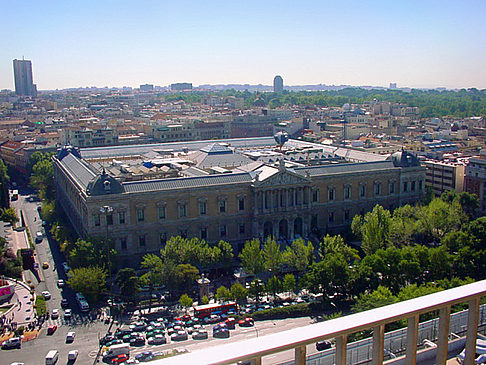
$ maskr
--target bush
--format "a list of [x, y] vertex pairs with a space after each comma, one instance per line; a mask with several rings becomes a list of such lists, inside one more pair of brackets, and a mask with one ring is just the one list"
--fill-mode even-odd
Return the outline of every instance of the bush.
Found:
[[307, 316], [311, 315], [312, 311], [308, 303], [302, 303], [298, 304], [282, 307], [280, 307], [263, 310], [258, 311], [253, 313], [252, 317], [257, 320], [274, 319], [284, 319], [286, 318]]
[[25, 328], [23, 326], [19, 326], [19, 327], [15, 329], [14, 334], [15, 337], [18, 337], [24, 334]]
[[35, 302], [35, 307], [37, 315], [38, 316], [44, 315], [47, 314], [47, 308], [45, 299], [41, 296], [37, 296]]

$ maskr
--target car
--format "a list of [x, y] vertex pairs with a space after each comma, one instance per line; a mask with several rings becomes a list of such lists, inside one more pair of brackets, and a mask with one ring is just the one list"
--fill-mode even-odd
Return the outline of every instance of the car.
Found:
[[231, 317], [229, 318], [227, 318], [224, 322], [228, 329], [235, 329], [236, 323], [236, 319], [235, 319]]
[[62, 262], [61, 265], [65, 273], [67, 274], [71, 269], [67, 263], [68, 262]]
[[72, 350], [68, 352], [68, 359], [69, 361], [73, 361], [77, 359], [78, 354], [78, 350]]
[[53, 309], [51, 313], [51, 318], [53, 319], [57, 319], [59, 316], [59, 310], [57, 309]]
[[120, 339], [115, 339], [117, 340], [113, 340], [106, 343], [105, 346], [108, 347], [119, 344], [123, 344], [123, 341]]
[[61, 307], [63, 308], [67, 308], [69, 304], [68, 300], [65, 298], [64, 297], [61, 301]]
[[254, 320], [252, 318], [248, 317], [237, 322], [240, 327], [250, 327], [254, 326]]
[[144, 346], [145, 344], [145, 338], [142, 336], [138, 336], [136, 337], [131, 339], [129, 343], [132, 346]]
[[316, 348], [318, 351], [322, 351], [328, 349], [332, 347], [332, 343], [330, 341], [326, 340], [322, 341], [320, 341], [316, 343]]
[[54, 333], [57, 329], [57, 325], [50, 325], [47, 329], [47, 335], [51, 335], [54, 334]]
[[143, 322], [136, 322], [129, 326], [133, 331], [137, 332], [141, 331], [145, 331], [147, 327], [147, 325]]
[[172, 334], [171, 336], [171, 340], [174, 341], [183, 341], [188, 339], [188, 335], [186, 331], [182, 330], [181, 330], [177, 332]]
[[220, 328], [219, 330], [215, 331], [213, 331], [213, 337], [216, 338], [228, 338], [230, 337], [230, 333], [228, 329], [226, 328]]
[[47, 226], [47, 222], [44, 220], [42, 220], [42, 226], [45, 227]]
[[199, 329], [198, 331], [194, 332], [193, 331], [192, 338], [195, 340], [200, 340], [207, 339], [208, 337], [208, 332], [204, 329]]
[[71, 318], [72, 316], [72, 310], [68, 308], [69, 309], [65, 309], [64, 313], [64, 317], [67, 319]]
[[144, 352], [135, 356], [135, 359], [141, 361], [149, 361], [153, 359], [154, 355], [152, 351], [144, 351]]
[[130, 335], [133, 331], [131, 329], [127, 328], [121, 329], [123, 328], [118, 328], [115, 332], [114, 336], [119, 339], [127, 335]]
[[107, 334], [107, 335], [101, 338], [100, 337], [99, 344], [101, 345], [105, 345], [110, 342], [116, 340], [115, 336], [111, 335], [112, 334]]
[[65, 283], [63, 279], [59, 279], [58, 281], [57, 279], [57, 284], [58, 288], [63, 288], [65, 285]]
[[19, 337], [13, 337], [9, 339], [8, 339], [2, 343], [1, 348], [4, 349], [9, 349], [16, 348], [20, 349], [21, 347], [21, 338]]
[[121, 364], [128, 360], [129, 360], [129, 356], [125, 354], [120, 354], [115, 357], [111, 359], [111, 363], [114, 364]]
[[74, 340], [76, 333], [72, 331], [70, 332], [68, 332], [66, 336], [66, 343], [72, 343]]
[[127, 361], [122, 364], [123, 365], [137, 364], [141, 363], [138, 360], [134, 359], [128, 359]]
[[42, 242], [43, 238], [43, 233], [41, 231], [37, 231], [36, 234], [35, 241], [38, 243]]
[[48, 262], [43, 262], [42, 267], [44, 269], [48, 269], [49, 267], [49, 266]]
[[49, 300], [51, 297], [51, 295], [49, 291], [44, 291], [41, 293], [44, 298], [44, 299]]
[[225, 323], [223, 322], [219, 323], [217, 325], [213, 326], [213, 331], [218, 331], [222, 329], [228, 329]]
[[166, 344], [167, 341], [165, 336], [160, 334], [157, 334], [152, 337], [149, 337], [147, 341], [149, 345], [159, 345]]

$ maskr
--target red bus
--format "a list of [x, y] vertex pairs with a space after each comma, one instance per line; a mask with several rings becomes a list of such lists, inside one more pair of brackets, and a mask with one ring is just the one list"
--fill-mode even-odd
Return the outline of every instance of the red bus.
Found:
[[198, 318], [203, 318], [208, 317], [212, 314], [220, 315], [221, 314], [225, 314], [231, 311], [236, 313], [238, 307], [235, 302], [227, 302], [223, 303], [216, 303], [198, 306], [194, 307], [194, 316]]

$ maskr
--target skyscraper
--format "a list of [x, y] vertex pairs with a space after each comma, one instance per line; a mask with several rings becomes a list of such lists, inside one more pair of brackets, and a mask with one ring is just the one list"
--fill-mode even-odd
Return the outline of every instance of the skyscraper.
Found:
[[277, 75], [277, 77], [276, 75], [273, 82], [273, 86], [274, 92], [282, 92], [283, 90], [283, 80], [281, 76]]
[[17, 60], [16, 58], [13, 62], [14, 71], [15, 89], [16, 94], [20, 96], [30, 96], [34, 97], [37, 95], [37, 91], [36, 86], [33, 82], [32, 71], [32, 64], [30, 60]]

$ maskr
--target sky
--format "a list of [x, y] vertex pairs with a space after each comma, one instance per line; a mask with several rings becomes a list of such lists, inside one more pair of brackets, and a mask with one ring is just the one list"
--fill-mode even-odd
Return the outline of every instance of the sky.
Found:
[[486, 88], [486, 40], [484, 24], [486, 1], [482, 0], [367, 0], [278, 0], [224, 0], [189, 1], [143, 0], [134, 1], [90, 0], [76, 1], [0, 0], [0, 25], [2, 32], [0, 47], [0, 89], [14, 89], [12, 59], [32, 59], [34, 80], [39, 90], [94, 86], [103, 87], [137, 86], [147, 83], [163, 86], [176, 82], [191, 82], [196, 86], [202, 84], [272, 84], [274, 75], [282, 75], [285, 85], [306, 85], [310, 84], [387, 86], [394, 81], [400, 87]]

